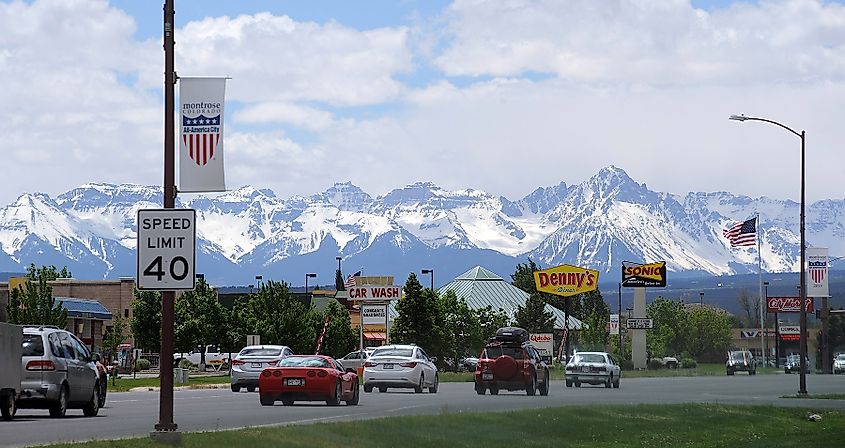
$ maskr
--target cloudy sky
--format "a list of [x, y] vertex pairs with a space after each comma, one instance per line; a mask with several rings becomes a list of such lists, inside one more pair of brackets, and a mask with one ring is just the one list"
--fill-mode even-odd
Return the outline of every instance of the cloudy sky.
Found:
[[[728, 121], [732, 113], [766, 117], [807, 132], [807, 195], [810, 200], [845, 197], [845, 12], [842, 2], [811, 0], [756, 1], [698, 0], [456, 0], [278, 1], [176, 0], [176, 71], [183, 76], [228, 76], [225, 153], [227, 186], [269, 188], [282, 197], [319, 192], [336, 182], [351, 181], [374, 196], [417, 181], [432, 181], [447, 189], [475, 188], [517, 200], [538, 186], [580, 183], [608, 164], [618, 166], [652, 189], [681, 194], [691, 191], [726, 191], [753, 196], [799, 199], [800, 140], [786, 131], [764, 123]], [[88, 182], [161, 184], [163, 175], [162, 1], [114, 0], [0, 1], [0, 148], [4, 165], [0, 207], [28, 192], [60, 193]]]

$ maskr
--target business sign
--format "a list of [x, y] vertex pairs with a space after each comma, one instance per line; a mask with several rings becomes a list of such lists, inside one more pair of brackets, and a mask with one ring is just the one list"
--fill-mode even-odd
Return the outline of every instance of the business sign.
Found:
[[626, 320], [626, 329], [653, 329], [653, 319], [649, 318], [630, 318]]
[[136, 278], [137, 288], [141, 290], [192, 290], [195, 286], [195, 242], [196, 238], [195, 209], [139, 209], [137, 213], [137, 269]]
[[800, 341], [800, 326], [796, 325], [782, 325], [779, 327], [780, 339], [783, 341]]
[[666, 287], [666, 265], [665, 261], [646, 264], [641, 264], [625, 261], [623, 261], [622, 268], [622, 286], [629, 287]]
[[806, 280], [807, 284], [807, 297], [829, 297], [828, 268], [828, 248], [811, 247], [806, 249], [808, 263]]
[[379, 324], [384, 325], [386, 321], [387, 311], [387, 305], [363, 305], [361, 308], [362, 317], [364, 325], [375, 325]]
[[551, 268], [534, 272], [535, 285], [538, 291], [561, 296], [572, 296], [597, 289], [599, 273], [598, 271], [576, 266], [564, 264]]
[[553, 356], [553, 333], [540, 333], [538, 334], [530, 334], [529, 339], [533, 346], [538, 350], [539, 354], [543, 357], [549, 357]]
[[609, 330], [609, 334], [614, 335], [618, 335], [620, 330], [619, 325], [619, 314], [610, 314], [608, 329]]
[[[760, 338], [763, 332], [759, 329], [740, 329], [740, 338], [747, 339], [756, 339]], [[766, 336], [771, 337], [775, 335], [775, 332], [772, 330], [766, 330]]]
[[179, 155], [180, 181], [179, 192], [209, 192], [226, 191], [225, 184], [223, 152], [223, 122], [224, 114], [225, 78], [203, 78], [179, 77], [180, 86], [181, 136]]
[[[769, 313], [800, 313], [800, 297], [767, 297], [767, 309]], [[806, 312], [810, 313], [814, 312], [814, 305], [812, 297], [806, 297]]]
[[348, 295], [348, 300], [366, 302], [364, 301], [377, 302], [387, 301], [401, 299], [402, 289], [400, 286], [392, 285], [365, 285], [363, 286], [357, 286], [347, 289]]

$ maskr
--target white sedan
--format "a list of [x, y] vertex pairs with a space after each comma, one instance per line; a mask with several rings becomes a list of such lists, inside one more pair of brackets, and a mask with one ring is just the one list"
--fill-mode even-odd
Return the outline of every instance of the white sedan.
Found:
[[429, 393], [436, 393], [439, 385], [439, 378], [435, 364], [436, 358], [429, 358], [422, 348], [414, 345], [391, 345], [377, 348], [364, 364], [363, 383], [365, 392], [372, 392], [373, 388], [378, 388], [380, 392], [386, 392], [388, 388], [413, 388], [416, 393], [422, 393], [424, 388], [428, 388]]

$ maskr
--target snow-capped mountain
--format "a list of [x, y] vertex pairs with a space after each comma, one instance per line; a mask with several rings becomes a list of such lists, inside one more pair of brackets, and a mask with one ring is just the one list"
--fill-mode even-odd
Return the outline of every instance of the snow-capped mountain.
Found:
[[[792, 201], [740, 196], [725, 192], [691, 192], [684, 196], [652, 191], [631, 179], [622, 169], [610, 165], [582, 184], [540, 187], [518, 201], [472, 189], [449, 191], [429, 182], [418, 182], [374, 198], [351, 183], [338, 183], [323, 192], [306, 197], [279, 198], [270, 190], [245, 187], [216, 196], [181, 198], [176, 205], [197, 210], [197, 270], [216, 285], [250, 284], [255, 275], [302, 285], [305, 272], [318, 272], [317, 284], [333, 284], [337, 255], [342, 256], [345, 274], [363, 269], [365, 275], [394, 275], [402, 283], [410, 272], [433, 268], [442, 282], [478, 264], [507, 275], [530, 257], [543, 267], [566, 263], [589, 267], [614, 276], [622, 261], [667, 261], [668, 270], [677, 273], [707, 273], [715, 275], [756, 272], [756, 248], [731, 248], [721, 230], [735, 222], [760, 213], [763, 269], [772, 272], [798, 271], [798, 204]], [[22, 271], [29, 263], [67, 266], [77, 278], [112, 278], [135, 275], [136, 210], [161, 207], [161, 187], [130, 185], [86, 184], [52, 199], [43, 193], [27, 194], [0, 210], [0, 271]], [[845, 253], [845, 199], [832, 199], [810, 204], [807, 209], [807, 238], [809, 245], [829, 247], [831, 254]]]

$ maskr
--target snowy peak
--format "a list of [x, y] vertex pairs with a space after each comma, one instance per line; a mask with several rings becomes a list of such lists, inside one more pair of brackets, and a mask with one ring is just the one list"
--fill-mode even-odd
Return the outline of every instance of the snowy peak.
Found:
[[344, 182], [342, 183], [336, 183], [321, 194], [314, 198], [335, 206], [338, 210], [345, 211], [364, 212], [372, 206], [373, 202], [373, 198], [368, 194], [350, 182]]

